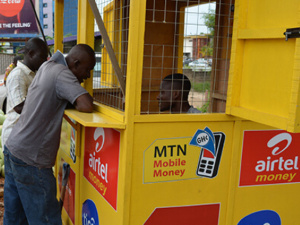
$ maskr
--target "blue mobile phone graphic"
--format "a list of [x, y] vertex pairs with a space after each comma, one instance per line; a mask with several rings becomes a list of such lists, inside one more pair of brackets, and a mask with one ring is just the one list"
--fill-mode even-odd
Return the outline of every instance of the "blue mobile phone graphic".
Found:
[[224, 145], [225, 139], [225, 134], [221, 132], [216, 132], [214, 133], [213, 133], [215, 141], [215, 155], [210, 151], [204, 148], [201, 149], [197, 170], [196, 172], [197, 176], [202, 176], [212, 178], [216, 176], [218, 172], [221, 157]]

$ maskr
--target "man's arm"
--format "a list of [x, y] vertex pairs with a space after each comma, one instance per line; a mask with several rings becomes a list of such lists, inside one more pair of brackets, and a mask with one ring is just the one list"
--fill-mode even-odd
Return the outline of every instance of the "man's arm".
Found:
[[16, 70], [12, 71], [9, 76], [7, 82], [7, 94], [8, 92], [7, 100], [11, 102], [11, 105], [15, 107], [13, 108], [16, 113], [21, 114], [25, 101], [25, 99], [27, 95], [27, 89], [28, 85], [26, 85], [26, 75], [22, 73], [20, 69], [19, 70], [17, 66]]
[[23, 102], [13, 108], [15, 112], [18, 112], [16, 113], [21, 114], [25, 101], [23, 101]]
[[84, 94], [78, 97], [75, 102], [74, 105], [77, 110], [81, 112], [85, 112], [89, 113], [93, 112], [93, 99], [91, 95], [87, 93], [85, 94]]

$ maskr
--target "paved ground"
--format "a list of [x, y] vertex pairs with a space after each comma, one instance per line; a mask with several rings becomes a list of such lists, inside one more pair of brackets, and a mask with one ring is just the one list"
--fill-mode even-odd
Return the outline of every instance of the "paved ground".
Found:
[[208, 100], [208, 94], [206, 93], [194, 92], [190, 92], [189, 97], [189, 103], [195, 107], [197, 108], [201, 108], [203, 104], [205, 104]]

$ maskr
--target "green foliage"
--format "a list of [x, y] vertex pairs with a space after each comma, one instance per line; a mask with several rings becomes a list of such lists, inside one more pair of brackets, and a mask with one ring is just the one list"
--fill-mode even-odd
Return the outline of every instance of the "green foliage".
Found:
[[1, 45], [0, 48], [0, 53], [5, 53], [6, 51]]
[[210, 8], [209, 12], [203, 15], [204, 23], [208, 28], [208, 31], [209, 29], [211, 35], [213, 36], [214, 35], [215, 21], [215, 10], [211, 10]]
[[209, 108], [209, 102], [207, 102], [203, 105], [202, 106], [199, 110], [203, 113], [207, 113]]
[[16, 55], [20, 56], [24, 56], [24, 46], [20, 46], [16, 47], [15, 52], [16, 50]]
[[47, 36], [46, 35], [46, 40], [53, 40], [54, 38], [55, 37]]
[[209, 41], [208, 45], [202, 47], [201, 49], [201, 53], [203, 57], [208, 56], [213, 56], [213, 51], [214, 45], [213, 40], [215, 25], [215, 10], [211, 10], [211, 8], [208, 13], [203, 15], [204, 23], [207, 27], [209, 32], [208, 36], [210, 37], [210, 41]]
[[192, 89], [197, 92], [205, 92], [207, 89], [209, 92], [210, 88], [210, 81], [205, 81], [207, 82], [192, 82]]
[[208, 45], [206, 45], [201, 48], [201, 52], [203, 57], [208, 56], [213, 56], [213, 40], [211, 39]]

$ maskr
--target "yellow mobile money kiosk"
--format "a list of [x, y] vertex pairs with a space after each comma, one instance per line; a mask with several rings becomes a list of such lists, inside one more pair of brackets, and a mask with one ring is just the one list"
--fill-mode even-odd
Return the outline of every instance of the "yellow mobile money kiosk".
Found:
[[[101, 55], [101, 69], [83, 85], [94, 98], [95, 111], [91, 114], [81, 113], [74, 110], [66, 110], [62, 128], [61, 145], [57, 157], [56, 173], [58, 182], [58, 196], [60, 195], [62, 174], [60, 169], [65, 161], [71, 166], [62, 213], [63, 224], [124, 225], [196, 224], [213, 225], [258, 225], [300, 224], [298, 217], [300, 179], [299, 168], [300, 127], [299, 96], [300, 54], [299, 36], [300, 16], [300, 3], [296, 0], [285, 1], [277, 0], [216, 0], [130, 0], [79, 0], [78, 5], [78, 26], [77, 43], [88, 43]], [[174, 73], [185, 73], [193, 84], [189, 96], [189, 103], [203, 112], [199, 114], [160, 112], [157, 96], [160, 92], [160, 83], [165, 76]], [[63, 40], [64, 0], [55, 0], [55, 49], [65, 50]], [[94, 24], [101, 31], [102, 43], [94, 42]]]

